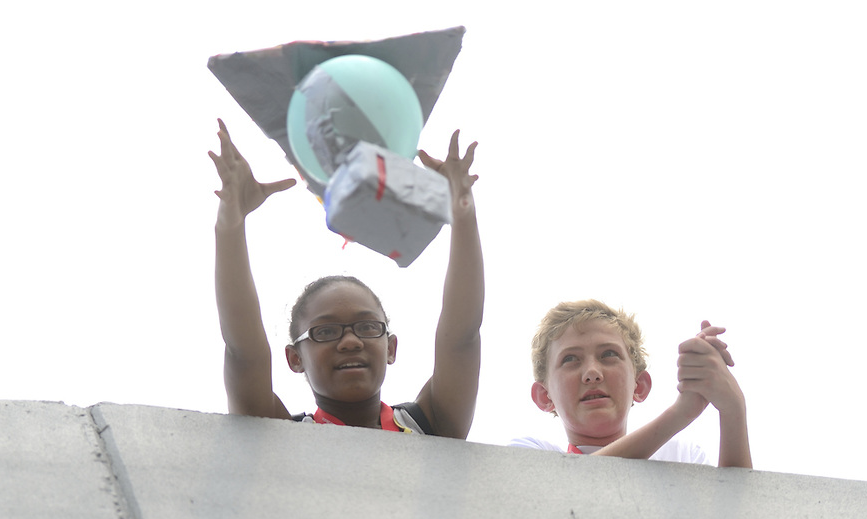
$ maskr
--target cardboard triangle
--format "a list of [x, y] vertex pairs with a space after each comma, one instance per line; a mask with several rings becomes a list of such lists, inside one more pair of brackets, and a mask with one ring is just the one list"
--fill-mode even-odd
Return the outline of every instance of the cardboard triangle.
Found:
[[334, 57], [350, 54], [361, 54], [377, 58], [391, 64], [407, 78], [418, 96], [422, 109], [424, 121], [428, 119], [450, 73], [461, 46], [465, 28], [460, 26], [444, 30], [418, 33], [374, 41], [355, 42], [347, 41], [298, 41], [266, 49], [217, 55], [209, 58], [208, 67], [238, 103], [268, 137], [278, 143], [292, 165], [296, 164], [287, 136], [286, 115], [290, 100], [296, 86], [316, 65]]

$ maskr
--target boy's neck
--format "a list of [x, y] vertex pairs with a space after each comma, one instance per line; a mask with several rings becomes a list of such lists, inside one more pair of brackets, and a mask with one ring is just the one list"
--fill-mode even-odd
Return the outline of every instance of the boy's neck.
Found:
[[381, 428], [380, 419], [381, 406], [380, 393], [377, 393], [364, 401], [356, 402], [343, 402], [335, 400], [316, 394], [314, 395], [318, 407], [322, 410], [340, 420], [346, 425], [358, 427], [377, 428]]
[[608, 436], [600, 436], [600, 437], [584, 435], [571, 431], [567, 431], [567, 436], [569, 443], [577, 447], [588, 446], [604, 447], [622, 437], [625, 436], [625, 431]]

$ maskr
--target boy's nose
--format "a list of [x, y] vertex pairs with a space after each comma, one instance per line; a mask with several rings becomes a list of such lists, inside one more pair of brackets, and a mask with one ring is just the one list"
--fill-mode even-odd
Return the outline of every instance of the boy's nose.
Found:
[[589, 365], [585, 371], [583, 379], [584, 383], [598, 383], [602, 381], [603, 377], [601, 371], [594, 365]]

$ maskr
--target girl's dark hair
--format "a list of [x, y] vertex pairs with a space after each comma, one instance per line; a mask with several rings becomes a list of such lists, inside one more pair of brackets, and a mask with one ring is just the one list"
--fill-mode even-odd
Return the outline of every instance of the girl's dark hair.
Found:
[[291, 342], [294, 343], [295, 339], [304, 331], [298, 329], [297, 323], [300, 316], [304, 311], [311, 297], [321, 290], [332, 285], [343, 282], [351, 283], [363, 288], [369, 292], [385, 317], [386, 324], [389, 321], [379, 297], [365, 284], [354, 276], [338, 275], [332, 275], [319, 278], [306, 286], [296, 301], [291, 310], [290, 317], [290, 327], [289, 327]]

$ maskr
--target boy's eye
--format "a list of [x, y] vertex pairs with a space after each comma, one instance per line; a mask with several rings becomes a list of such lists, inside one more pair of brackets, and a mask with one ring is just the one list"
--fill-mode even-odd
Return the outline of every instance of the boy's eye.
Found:
[[620, 354], [614, 350], [607, 350], [602, 354], [602, 358], [606, 358], [615, 357], [619, 358]]
[[562, 364], [575, 361], [577, 360], [577, 356], [569, 354], [571, 355], [566, 355], [562, 358], [561, 363]]

